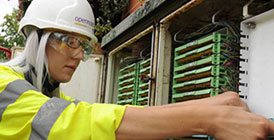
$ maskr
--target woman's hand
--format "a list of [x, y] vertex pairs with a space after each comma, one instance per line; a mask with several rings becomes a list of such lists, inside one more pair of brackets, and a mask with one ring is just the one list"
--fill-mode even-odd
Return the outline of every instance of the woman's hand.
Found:
[[265, 140], [270, 135], [274, 135], [274, 122], [271, 121], [261, 116], [248, 112], [239, 107], [223, 106], [221, 107], [219, 106], [211, 110], [215, 110], [215, 112], [218, 112], [216, 116], [212, 117], [212, 118], [209, 122], [207, 130], [208, 130], [207, 133], [213, 137], [218, 140]]
[[175, 107], [179, 106], [194, 105], [198, 105], [202, 106], [207, 105], [222, 105], [235, 106], [240, 107], [247, 111], [249, 111], [249, 109], [247, 105], [243, 100], [239, 98], [239, 94], [235, 92], [228, 91], [228, 92], [223, 93], [219, 95], [207, 98], [205, 98], [197, 100], [192, 100], [184, 102], [177, 103], [165, 105], [161, 107]]
[[247, 105], [243, 100], [239, 98], [239, 94], [235, 92], [229, 91], [227, 92], [225, 92], [219, 95], [208, 98], [205, 98], [198, 101], [200, 104], [211, 105], [224, 105], [235, 106], [242, 107], [244, 110], [249, 111], [249, 109]]
[[128, 107], [125, 112], [122, 122], [116, 132], [117, 140], [140, 140], [138, 139], [147, 140], [175, 138], [201, 134], [209, 135], [218, 140], [261, 140], [266, 139], [268, 135], [274, 135], [274, 123], [261, 116], [250, 113], [246, 103], [240, 99], [238, 94], [234, 92], [227, 92], [220, 95], [203, 99], [165, 105], [140, 108]]

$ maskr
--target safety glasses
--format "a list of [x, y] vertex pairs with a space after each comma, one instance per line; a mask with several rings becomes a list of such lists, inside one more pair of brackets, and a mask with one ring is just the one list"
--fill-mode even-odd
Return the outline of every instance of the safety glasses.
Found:
[[49, 36], [48, 43], [49, 45], [57, 50], [63, 54], [70, 57], [73, 57], [77, 55], [81, 52], [84, 54], [84, 59], [81, 61], [86, 61], [89, 57], [92, 52], [93, 52], [93, 48], [92, 46], [95, 42], [96, 41], [91, 41], [87, 39], [81, 37], [68, 34], [64, 33], [54, 32]]

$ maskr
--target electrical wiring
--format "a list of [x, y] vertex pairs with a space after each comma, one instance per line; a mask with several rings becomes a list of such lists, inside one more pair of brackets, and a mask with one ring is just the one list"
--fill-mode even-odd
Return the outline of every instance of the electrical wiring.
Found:
[[221, 90], [221, 93], [229, 91], [228, 89], [224, 87], [220, 87], [219, 89]]
[[220, 28], [220, 26], [213, 24], [208, 24], [203, 27], [192, 33], [188, 34], [186, 34], [182, 40], [178, 40], [177, 38], [178, 34], [180, 34], [183, 30], [184, 29], [180, 29], [178, 32], [177, 31], [173, 37], [173, 40], [178, 43], [186, 43], [194, 39], [195, 38], [197, 38], [207, 34], [214, 31], [219, 28]]
[[[221, 9], [214, 14], [212, 18], [212, 23], [206, 25], [192, 33], [182, 36], [182, 34], [178, 40], [179, 34], [183, 33], [182, 29], [175, 33], [173, 40], [178, 43], [186, 43], [191, 42], [196, 43], [196, 41], [200, 43], [199, 46], [195, 44], [195, 48], [190, 49], [188, 50], [184, 48], [185, 50], [184, 52], [178, 49], [178, 55], [182, 55], [187, 52], [197, 49], [197, 53], [188, 53], [192, 55], [187, 54], [183, 57], [191, 57], [191, 63], [184, 63], [180, 64], [179, 58], [174, 62], [179, 66], [184, 65], [179, 69], [184, 68], [184, 72], [195, 70], [195, 75], [199, 74], [203, 71], [199, 70], [205, 67], [211, 67], [211, 70], [205, 69], [208, 75], [203, 75], [203, 77], [212, 77], [211, 82], [207, 87], [203, 87], [204, 90], [209, 87], [214, 90], [213, 93], [215, 94], [219, 94], [226, 91], [232, 91], [239, 92], [239, 74], [240, 51], [241, 48], [240, 43], [240, 30], [229, 21], [216, 21], [215, 16], [223, 10]], [[176, 71], [176, 76], [178, 77], [186, 75], [178, 75], [183, 71]], [[203, 89], [199, 86], [192, 89], [194, 91]], [[210, 45], [215, 46], [211, 48], [204, 47]], [[202, 79], [198, 76], [191, 79]], [[174, 83], [178, 84], [180, 82], [175, 79]], [[176, 94], [178, 89], [174, 89], [174, 91]], [[217, 40], [210, 40], [211, 37]], [[184, 82], [189, 81], [185, 79]], [[204, 59], [208, 57], [210, 59]], [[219, 87], [214, 87], [217, 85]], [[203, 38], [199, 38], [203, 36]], [[203, 47], [203, 49], [199, 49]], [[211, 60], [211, 62], [207, 62]], [[184, 46], [188, 47], [187, 45]]]
[[[239, 52], [235, 51], [230, 52], [228, 51], [222, 51], [221, 54], [226, 57], [226, 58], [223, 64], [221, 64], [224, 68], [226, 72], [226, 76], [224, 76], [225, 79], [229, 86], [227, 87], [226, 85], [225, 89], [228, 89], [236, 92], [238, 91], [239, 77], [239, 71], [236, 70], [239, 68], [236, 64], [239, 62]], [[229, 48], [233, 48], [232, 47], [228, 45], [227, 47]], [[231, 80], [230, 81], [228, 77], [230, 77]], [[224, 92], [223, 88], [222, 91]]]
[[177, 35], [183, 31], [183, 29], [181, 29], [177, 32], [176, 32], [173, 38], [174, 41], [180, 43], [184, 43], [184, 41], [177, 40]]
[[234, 37], [237, 41], [238, 43], [240, 40], [240, 34], [239, 29], [236, 28], [236, 26], [234, 26], [230, 23], [227, 21], [220, 21], [216, 22], [215, 18], [220, 12], [224, 10], [224, 8], [221, 9], [214, 14], [213, 13], [212, 20], [212, 24], [218, 25], [221, 26], [226, 27], [228, 30]]
[[229, 45], [227, 44], [229, 43], [224, 42], [220, 43], [228, 49], [228, 51], [233, 51], [233, 48]]
[[225, 77], [228, 76], [231, 78], [232, 82], [229, 83], [234, 83], [229, 85], [234, 85], [230, 87], [235, 87], [233, 89], [237, 90], [238, 86], [239, 77], [238, 76], [239, 72], [235, 70], [236, 69], [229, 67], [231, 66], [224, 66], [225, 70], [226, 68], [227, 74]]
[[222, 50], [221, 53], [223, 53], [227, 54], [231, 56], [240, 56], [240, 53], [237, 51], [230, 50], [228, 51]]
[[235, 87], [231, 84], [231, 82], [227, 76], [222, 77], [225, 79], [226, 79], [226, 83], [228, 84], [230, 88], [231, 88]]

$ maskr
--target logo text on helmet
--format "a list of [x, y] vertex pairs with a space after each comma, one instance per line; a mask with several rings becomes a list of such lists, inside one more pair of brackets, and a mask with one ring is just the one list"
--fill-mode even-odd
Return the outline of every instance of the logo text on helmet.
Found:
[[94, 27], [94, 23], [87, 19], [79, 17], [76, 16], [74, 20], [79, 24], [83, 24], [88, 25]]

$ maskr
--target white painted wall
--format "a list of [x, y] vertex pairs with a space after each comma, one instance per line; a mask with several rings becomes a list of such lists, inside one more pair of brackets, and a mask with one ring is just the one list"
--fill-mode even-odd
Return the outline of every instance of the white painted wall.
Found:
[[[273, 47], [274, 41], [273, 37], [274, 31], [274, 9], [262, 14], [254, 17], [242, 22], [241, 28], [244, 35], [249, 35], [249, 39], [242, 39], [243, 45], [248, 47], [248, 50], [241, 50], [242, 58], [248, 59], [248, 61], [240, 63], [242, 70], [247, 71], [245, 74], [240, 74], [241, 83], [247, 83], [247, 85], [240, 88], [244, 95], [247, 95], [247, 102], [251, 111], [254, 113], [262, 115], [266, 117], [273, 118], [274, 116], [274, 92], [273, 94], [274, 88], [274, 54], [273, 56], [274, 49], [274, 45]], [[248, 22], [256, 23], [256, 27], [253, 29], [246, 26]]]
[[103, 55], [93, 55], [85, 62], [81, 62], [79, 66], [75, 72], [70, 82], [61, 84], [61, 89], [66, 95], [71, 97], [82, 101], [86, 101], [90, 103], [94, 103], [98, 101], [98, 97], [100, 90], [99, 90], [101, 85], [99, 84], [101, 83], [100, 79], [102, 72]]

